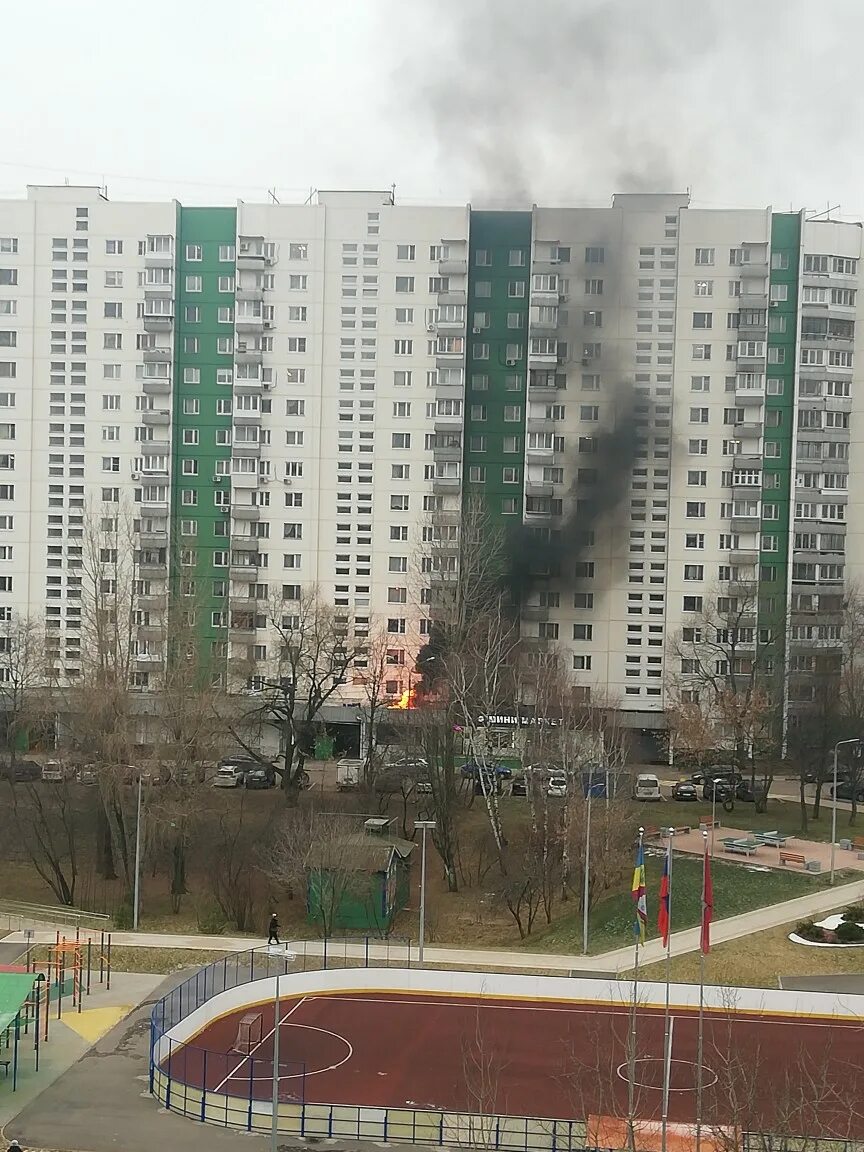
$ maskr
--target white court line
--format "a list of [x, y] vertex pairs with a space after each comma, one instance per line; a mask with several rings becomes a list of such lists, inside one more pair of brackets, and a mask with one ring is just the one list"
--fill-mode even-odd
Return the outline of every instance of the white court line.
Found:
[[[621, 1016], [630, 1010], [630, 1005], [623, 1001], [619, 1009], [594, 1007], [591, 1002], [582, 1001], [569, 1005], [556, 1006], [547, 1002], [535, 1005], [505, 1004], [490, 1002], [481, 997], [471, 998], [463, 997], [423, 1000], [404, 993], [395, 993], [392, 997], [346, 996], [335, 994], [305, 995], [304, 1000], [340, 1001], [377, 1004], [456, 1008], [479, 1008], [503, 1011], [552, 1012], [579, 1015], [587, 1014]], [[839, 1018], [835, 1021], [816, 1021], [787, 1016], [762, 1015], [753, 1011], [735, 1012], [734, 1007], [728, 1015], [726, 1010], [706, 1008], [706, 1019], [734, 1025], [753, 1023], [764, 1025], [862, 1030], [862, 1020]], [[662, 1018], [663, 1005], [639, 1005], [638, 1015], [643, 1017], [656, 1016]], [[696, 1007], [681, 1017], [681, 1006], [675, 1008], [682, 1020], [697, 1019]]]
[[268, 1039], [275, 1034], [277, 1026], [281, 1026], [305, 1001], [307, 997], [302, 997], [274, 1026], [250, 1051], [249, 1053], [243, 1056], [235, 1068], [223, 1078], [213, 1091], [218, 1093], [228, 1080], [234, 1078], [236, 1074], [246, 1061], [254, 1058], [254, 1054], [261, 1046]]

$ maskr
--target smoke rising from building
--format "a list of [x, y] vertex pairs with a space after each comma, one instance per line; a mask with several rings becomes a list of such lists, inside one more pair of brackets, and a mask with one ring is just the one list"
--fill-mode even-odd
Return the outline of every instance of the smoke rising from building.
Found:
[[522, 603], [534, 587], [546, 581], [546, 576], [563, 576], [568, 589], [572, 583], [575, 565], [590, 553], [593, 534], [597, 528], [614, 529], [616, 514], [629, 488], [638, 442], [638, 429], [634, 394], [630, 385], [620, 385], [615, 393], [614, 417], [608, 426], [594, 436], [596, 451], [588, 458], [579, 457], [573, 464], [572, 472], [577, 478], [579, 468], [590, 464], [593, 482], [582, 486], [576, 478], [564, 503], [561, 524], [544, 535], [531, 525], [520, 525], [511, 532], [509, 540], [508, 588], [515, 603]]

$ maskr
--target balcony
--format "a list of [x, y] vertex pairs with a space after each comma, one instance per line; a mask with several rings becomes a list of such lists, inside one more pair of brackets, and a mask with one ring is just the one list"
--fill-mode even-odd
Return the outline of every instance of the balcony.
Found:
[[162, 640], [164, 633], [163, 626], [159, 623], [137, 625], [137, 637], [139, 641], [147, 641]]
[[235, 377], [233, 388], [235, 393], [255, 395], [260, 395], [263, 389], [263, 382], [260, 377], [238, 378]]
[[[241, 564], [235, 563], [232, 557], [232, 561], [229, 568], [229, 579], [234, 580], [248, 582], [257, 581], [259, 570], [257, 564]], [[256, 543], [256, 554], [257, 552], [257, 541]]]
[[145, 395], [150, 396], [165, 396], [170, 395], [172, 387], [170, 379], [164, 378], [145, 378], [142, 382], [142, 389]]
[[233, 422], [235, 426], [256, 426], [260, 425], [262, 416], [260, 409], [239, 411], [235, 410], [233, 414]]
[[764, 429], [762, 421], [749, 421], [734, 425], [734, 434], [737, 439], [746, 440], [750, 440], [759, 439], [763, 434]]
[[141, 530], [138, 534], [139, 543], [142, 548], [166, 548], [168, 544], [168, 532], [166, 527], [161, 529]]
[[737, 364], [739, 371], [764, 371], [766, 360], [766, 352], [756, 355], [738, 352], [737, 359]]
[[174, 316], [173, 311], [169, 312], [144, 312], [142, 323], [145, 331], [150, 332], [168, 331], [173, 328], [174, 320]]
[[257, 536], [236, 534], [231, 536], [231, 547], [233, 551], [253, 552], [257, 554], [260, 547], [260, 540]]
[[256, 630], [254, 622], [254, 617], [250, 618], [238, 617], [232, 619], [230, 627], [231, 635], [231, 640], [238, 643], [246, 642], [254, 642], [256, 634]]
[[261, 444], [257, 442], [236, 443], [236, 441], [233, 446], [233, 456], [236, 458], [244, 458], [248, 459], [253, 458], [260, 458], [261, 452]]
[[146, 348], [142, 350], [142, 358], [144, 363], [165, 363], [171, 361], [173, 350], [171, 344], [161, 345], [152, 348]]
[[547, 352], [538, 352], [532, 351], [529, 346], [528, 359], [528, 370], [556, 368], [558, 364], [558, 356], [557, 349]]
[[163, 579], [167, 578], [167, 565], [165, 561], [150, 561], [140, 560], [138, 568], [138, 574], [143, 579]]
[[439, 316], [434, 326], [438, 332], [447, 333], [461, 334], [465, 332], [466, 326], [466, 320], [464, 316], [460, 319], [453, 319]]
[[139, 445], [141, 451], [154, 456], [168, 456], [170, 453], [170, 442], [166, 439], [153, 439], [141, 442]]
[[245, 238], [239, 241], [236, 250], [236, 266], [238, 271], [246, 269], [259, 270], [267, 264], [264, 247], [264, 236]]
[[758, 510], [754, 513], [745, 512], [741, 511], [737, 512], [733, 511], [730, 520], [733, 530], [749, 532], [757, 531], [760, 525], [760, 515]]
[[521, 619], [528, 622], [542, 622], [548, 620], [549, 614], [549, 607], [539, 604], [523, 604], [521, 611]]
[[768, 296], [766, 292], [756, 290], [756, 285], [752, 283], [743, 285], [747, 290], [742, 292], [738, 299], [739, 308], [741, 311], [748, 310], [758, 310], [766, 313], [769, 306]]
[[435, 476], [432, 480], [432, 489], [433, 493], [438, 494], [458, 493], [461, 489], [461, 477], [439, 476]]
[[543, 433], [552, 431], [559, 426], [559, 422], [545, 416], [529, 415], [526, 420], [526, 428], [529, 433], [536, 432]]
[[169, 513], [169, 505], [167, 501], [152, 501], [144, 499], [139, 506], [141, 517], [154, 518], [167, 517]]
[[742, 280], [752, 280], [756, 278], [767, 279], [769, 272], [768, 261], [760, 262], [746, 262], [736, 266], [738, 274]]
[[548, 400], [561, 399], [564, 394], [564, 389], [558, 387], [555, 376], [549, 377], [544, 371], [539, 380], [529, 380], [528, 394], [529, 400]]
[[235, 289], [235, 296], [237, 301], [263, 301], [265, 292], [263, 285], [238, 282]]
[[[230, 479], [230, 483], [233, 488], [246, 490], [251, 489], [257, 489], [259, 485], [260, 479], [257, 471], [253, 472], [248, 472], [236, 470], [231, 472]], [[224, 477], [226, 481], [230, 477]]]
[[134, 657], [136, 664], [136, 670], [141, 671], [153, 671], [161, 669], [163, 665], [163, 658], [161, 653], [139, 653]]
[[134, 604], [135, 608], [144, 611], [157, 611], [163, 609], [166, 603], [166, 599], [164, 595], [146, 595], [142, 594], [135, 597]]
[[[263, 315], [245, 314], [241, 314], [238, 308], [235, 317], [235, 330], [238, 332], [258, 332], [263, 330], [264, 322]], [[243, 300], [243, 298], [238, 292], [238, 298]]]
[[467, 293], [463, 290], [458, 290], [450, 289], [445, 292], [439, 292], [437, 295], [437, 303], [439, 307], [450, 305], [460, 305], [465, 306], [467, 303]]
[[554, 446], [532, 446], [529, 444], [525, 451], [525, 458], [528, 463], [534, 462], [545, 464], [549, 464], [554, 458], [555, 453]]
[[437, 461], [452, 461], [457, 462], [462, 460], [463, 447], [461, 441], [458, 443], [444, 443], [440, 444], [436, 443], [433, 449], [433, 458]]
[[730, 550], [729, 559], [731, 564], [744, 565], [755, 565], [758, 561], [759, 554], [758, 550], [755, 546], [751, 548], [742, 547]]
[[456, 431], [461, 431], [463, 419], [461, 414], [443, 414], [437, 413], [434, 418], [434, 429], [436, 433], [446, 433]]
[[163, 250], [159, 251], [151, 250], [149, 243], [144, 255], [145, 268], [173, 268], [174, 264], [174, 253], [172, 244], [169, 250]]
[[750, 385], [744, 385], [736, 382], [735, 395], [736, 402], [744, 405], [761, 406], [765, 400], [766, 393], [764, 379], [762, 383], [759, 387], [754, 387]]
[[263, 364], [263, 350], [258, 347], [248, 347], [243, 345], [243, 342], [236, 342], [234, 355], [236, 363], [249, 364]]
[[763, 460], [761, 454], [746, 453], [742, 452], [733, 458], [733, 466], [735, 470], [761, 469], [763, 465]]
[[554, 492], [554, 485], [550, 482], [527, 478], [525, 482], [525, 489], [526, 495], [540, 497], [551, 497]]
[[150, 410], [141, 413], [142, 424], [146, 426], [166, 426], [170, 424], [171, 420], [171, 414], [169, 410]]
[[254, 522], [260, 520], [260, 507], [257, 505], [235, 503], [230, 506], [232, 520], [247, 522]]
[[438, 274], [442, 276], [463, 276], [467, 275], [468, 268], [466, 259], [462, 259], [449, 257], [438, 261]]
[[447, 369], [460, 366], [464, 363], [464, 349], [457, 352], [444, 352], [437, 350], [435, 354], [436, 360], [436, 368], [441, 369]]

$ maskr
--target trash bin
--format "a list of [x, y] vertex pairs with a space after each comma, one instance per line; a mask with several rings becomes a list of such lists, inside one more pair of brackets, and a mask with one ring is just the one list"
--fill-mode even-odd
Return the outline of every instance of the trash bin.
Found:
[[315, 742], [314, 749], [314, 756], [316, 760], [328, 760], [332, 758], [334, 745], [334, 739], [330, 736], [325, 734], [318, 737]]

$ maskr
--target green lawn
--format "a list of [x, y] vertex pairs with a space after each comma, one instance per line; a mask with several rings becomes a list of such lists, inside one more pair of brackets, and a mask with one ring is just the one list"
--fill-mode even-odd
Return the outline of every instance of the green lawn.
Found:
[[[714, 895], [714, 920], [734, 916], [757, 908], [795, 898], [827, 885], [827, 877], [780, 871], [752, 872], [742, 866], [715, 858], [712, 867]], [[628, 890], [609, 897], [592, 910], [589, 927], [589, 952], [598, 953], [626, 946], [633, 942], [633, 901]], [[672, 893], [672, 931], [682, 930], [697, 925], [701, 917], [702, 860], [677, 854], [673, 862]], [[528, 950], [551, 952], [582, 952], [582, 919], [581, 914], [562, 917], [547, 929], [537, 931], [523, 944]], [[646, 875], [648, 899], [648, 939], [657, 936], [657, 911], [663, 858], [653, 855], [646, 858]]]
[[[823, 807], [818, 821], [811, 820], [812, 800], [808, 803], [808, 825], [806, 833], [802, 832], [801, 812], [798, 801], [770, 798], [766, 813], [757, 814], [752, 804], [736, 802], [733, 812], [725, 813], [719, 803], [716, 807], [716, 817], [725, 825], [746, 830], [775, 830], [796, 837], [803, 837], [815, 841], [831, 841], [831, 809]], [[696, 803], [674, 803], [643, 805], [645, 823], [656, 826], [671, 823], [677, 826], [684, 824], [698, 825], [699, 816], [711, 816], [711, 802], [701, 800]], [[849, 812], [838, 809], [837, 818], [838, 838], [849, 833]], [[858, 819], [864, 826], [864, 814]]]

